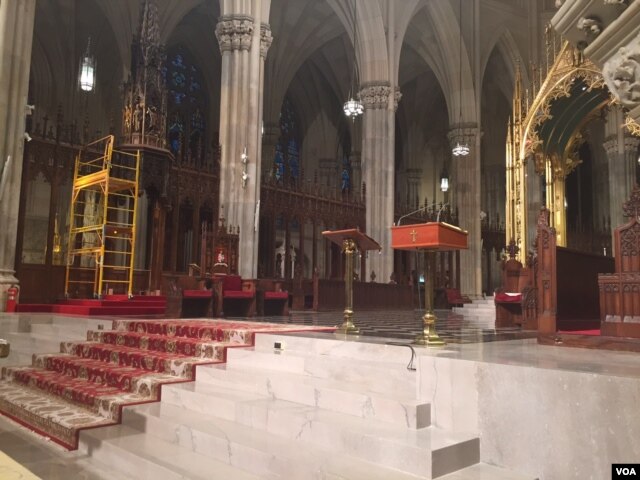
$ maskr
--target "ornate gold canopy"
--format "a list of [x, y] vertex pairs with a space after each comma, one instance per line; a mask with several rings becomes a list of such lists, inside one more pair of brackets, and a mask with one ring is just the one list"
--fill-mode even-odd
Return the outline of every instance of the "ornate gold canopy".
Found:
[[[523, 89], [521, 70], [517, 68], [513, 102], [513, 114], [509, 122], [506, 155], [507, 184], [506, 227], [507, 243], [513, 239], [519, 248], [519, 260], [524, 261], [529, 247], [527, 231], [528, 202], [527, 191], [527, 163], [533, 162], [533, 172], [546, 178], [546, 206], [551, 212], [551, 223], [558, 235], [558, 245], [566, 245], [565, 196], [564, 187], [566, 178], [581, 162], [578, 151], [585, 140], [583, 130], [586, 124], [602, 114], [602, 110], [614, 101], [605, 85], [601, 70], [567, 42], [560, 42], [548, 30], [547, 35], [547, 59], [546, 68], [531, 67], [531, 89]], [[629, 119], [626, 125], [633, 134], [640, 134], [640, 127]]]

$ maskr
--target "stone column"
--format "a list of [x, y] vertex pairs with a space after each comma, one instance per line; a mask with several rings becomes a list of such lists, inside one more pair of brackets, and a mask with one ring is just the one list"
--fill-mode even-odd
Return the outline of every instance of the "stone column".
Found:
[[629, 198], [635, 182], [635, 175], [638, 147], [640, 143], [640, 138], [630, 136], [624, 127], [624, 113], [620, 107], [612, 107], [608, 114], [605, 129], [606, 139], [603, 145], [609, 160], [609, 207], [610, 222], [612, 229], [626, 222], [622, 214], [622, 205]]
[[4, 187], [0, 201], [0, 277], [0, 311], [4, 311], [6, 303], [6, 291], [9, 285], [19, 283], [15, 276], [15, 258], [24, 144], [25, 121], [36, 3], [36, 0], [10, 1], [0, 1], [0, 165]]
[[452, 148], [458, 141], [466, 143], [470, 146], [470, 153], [466, 156], [453, 157], [452, 166], [452, 175], [453, 181], [450, 185], [450, 203], [459, 209], [459, 217], [460, 227], [468, 231], [468, 249], [460, 252], [460, 286], [462, 293], [471, 297], [480, 298], [482, 291], [482, 255], [481, 242], [480, 195], [481, 191], [480, 184], [481, 174], [480, 163], [480, 137], [475, 127], [463, 126], [452, 130], [449, 135]]
[[[221, 76], [220, 139], [222, 149], [220, 175], [219, 205], [224, 206], [228, 225], [239, 226], [240, 236], [238, 272], [244, 278], [257, 278], [259, 210], [261, 171], [264, 61], [272, 39], [269, 26], [261, 21], [263, 0], [257, 0], [252, 3], [251, 14], [228, 14], [222, 16], [215, 30], [222, 55]], [[247, 160], [244, 164], [241, 156], [246, 148]]]
[[395, 160], [395, 113], [401, 94], [386, 83], [372, 83], [362, 86], [359, 96], [365, 108], [362, 131], [362, 172], [366, 186], [366, 233], [382, 245], [381, 254], [373, 253], [368, 257], [366, 279], [370, 279], [371, 271], [375, 271], [377, 282], [387, 283], [394, 268], [393, 262], [394, 258], [391, 246], [391, 227], [394, 220]]

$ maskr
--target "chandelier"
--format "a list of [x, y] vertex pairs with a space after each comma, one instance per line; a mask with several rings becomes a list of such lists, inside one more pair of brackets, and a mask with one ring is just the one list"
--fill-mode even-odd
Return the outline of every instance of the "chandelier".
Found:
[[467, 156], [470, 152], [470, 148], [468, 144], [464, 142], [456, 141], [456, 145], [452, 148], [452, 154], [455, 156]]
[[452, 154], [457, 157], [470, 155], [470, 147], [466, 142], [462, 130], [462, 47], [462, 0], [460, 0], [459, 7], [459, 87], [459, 114], [458, 131], [456, 137], [456, 144], [452, 149]]
[[351, 88], [348, 101], [344, 103], [343, 108], [345, 115], [353, 120], [364, 113], [364, 106], [358, 99], [354, 99], [353, 93], [356, 89], [357, 81], [357, 57], [356, 59], [357, 51], [357, 1], [354, 0], [354, 26], [353, 30], [354, 34], [354, 71], [353, 71]]
[[357, 101], [351, 97], [348, 101], [344, 103], [343, 109], [346, 116], [354, 119], [358, 116], [364, 114], [364, 108], [361, 102]]

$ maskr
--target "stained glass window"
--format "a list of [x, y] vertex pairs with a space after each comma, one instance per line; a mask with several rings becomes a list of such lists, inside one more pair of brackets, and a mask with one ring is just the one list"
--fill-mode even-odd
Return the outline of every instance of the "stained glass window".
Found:
[[209, 110], [206, 94], [202, 87], [203, 83], [201, 71], [193, 61], [187, 50], [180, 46], [169, 51], [164, 73], [168, 88], [168, 117], [167, 133], [169, 149], [180, 163], [185, 162], [197, 166], [204, 163], [206, 123], [203, 113]]
[[298, 126], [297, 115], [290, 100], [285, 97], [280, 116], [280, 138], [276, 148], [274, 159], [274, 175], [277, 182], [290, 185], [295, 185], [301, 177], [300, 151], [299, 130]]

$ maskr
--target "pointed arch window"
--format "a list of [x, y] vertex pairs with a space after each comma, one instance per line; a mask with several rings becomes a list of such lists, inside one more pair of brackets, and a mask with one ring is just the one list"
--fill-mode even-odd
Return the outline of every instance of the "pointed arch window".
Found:
[[291, 101], [285, 97], [280, 115], [280, 137], [276, 149], [274, 160], [274, 176], [277, 182], [286, 185], [295, 186], [299, 182], [301, 175], [300, 142], [299, 125], [297, 114]]
[[201, 166], [205, 163], [206, 141], [206, 120], [204, 116], [208, 109], [208, 98], [203, 87], [204, 83], [202, 74], [189, 52], [184, 47], [180, 46], [170, 50], [167, 60], [164, 73], [168, 90], [167, 141], [168, 147], [179, 163], [188, 164], [196, 167]]

